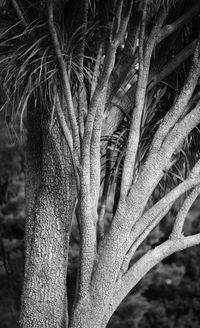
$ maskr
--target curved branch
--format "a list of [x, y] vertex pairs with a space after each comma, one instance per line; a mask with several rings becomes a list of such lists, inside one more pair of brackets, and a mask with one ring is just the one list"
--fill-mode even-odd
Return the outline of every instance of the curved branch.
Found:
[[199, 185], [193, 189], [190, 194], [185, 200], [179, 211], [175, 221], [174, 224], [172, 232], [170, 236], [170, 239], [175, 239], [180, 238], [183, 232], [183, 229], [186, 217], [189, 210], [193, 203], [200, 193], [200, 187]]
[[110, 300], [109, 307], [105, 315], [104, 322], [108, 321], [112, 314], [114, 312], [121, 302], [136, 284], [157, 264], [165, 258], [174, 253], [199, 244], [200, 242], [200, 233], [192, 236], [180, 238], [175, 240], [169, 240], [165, 242], [153, 249], [149, 251], [136, 262], [121, 279], [116, 284], [115, 289], [112, 295], [112, 300]]
[[[125, 257], [122, 267], [122, 271], [123, 273], [127, 271], [130, 261], [138, 247], [139, 247], [149, 234], [159, 223], [169, 211], [173, 203], [182, 195], [186, 192], [198, 185], [197, 189], [199, 187], [200, 179], [196, 178], [189, 179], [180, 184], [159, 201], [142, 216], [134, 225], [130, 234], [129, 241], [129, 249]], [[200, 172], [200, 167], [199, 170]]]

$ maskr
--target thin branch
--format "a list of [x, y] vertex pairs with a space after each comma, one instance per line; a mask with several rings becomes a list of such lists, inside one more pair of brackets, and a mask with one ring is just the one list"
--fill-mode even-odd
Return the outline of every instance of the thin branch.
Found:
[[79, 48], [78, 49], [78, 65], [80, 73], [79, 81], [80, 85], [79, 84], [78, 98], [79, 96], [78, 103], [78, 108], [79, 114], [78, 112], [79, 120], [79, 125], [80, 135], [82, 139], [84, 132], [84, 120], [87, 112], [87, 108], [86, 95], [84, 81], [84, 75], [83, 71], [84, 67], [84, 58], [85, 46], [86, 40], [85, 40], [87, 28], [88, 18], [88, 0], [84, 0], [82, 1], [81, 2], [81, 12], [83, 32], [81, 43]]
[[[173, 203], [182, 195], [189, 190], [197, 186], [200, 182], [200, 177], [199, 179], [197, 174], [196, 177], [190, 178], [180, 184], [166, 195], [151, 208], [136, 222], [131, 231], [129, 238], [130, 242], [129, 243], [129, 249], [125, 257], [124, 262], [122, 266], [122, 273], [126, 272], [128, 268], [130, 261], [134, 254], [137, 249], [146, 238], [152, 230], [153, 230], [169, 211]], [[200, 160], [198, 165], [200, 173]]]
[[179, 211], [175, 221], [174, 224], [172, 232], [170, 236], [170, 239], [175, 239], [180, 238], [183, 233], [183, 229], [186, 217], [189, 210], [193, 203], [200, 193], [200, 187], [199, 185], [193, 189], [190, 194], [185, 200]]
[[[175, 154], [178, 148], [182, 143], [188, 134], [199, 124], [200, 120], [200, 101], [194, 109], [189, 112], [179, 123], [176, 123], [174, 127], [170, 132], [163, 143], [162, 147], [158, 150], [159, 149], [151, 147], [146, 162], [144, 164], [135, 184], [130, 189], [127, 199], [130, 207], [132, 207], [134, 203], [134, 198], [136, 197], [137, 189], [141, 186], [146, 189], [142, 192], [146, 195], [146, 200], [147, 202], [153, 190], [156, 186], [159, 180], [162, 178], [164, 170], [168, 170], [173, 165], [176, 160], [173, 159], [173, 154]], [[138, 220], [138, 217], [135, 217], [132, 225]]]
[[191, 9], [184, 14], [174, 22], [163, 27], [160, 33], [160, 35], [157, 41], [158, 43], [179, 29], [180, 29], [188, 22], [189, 22], [194, 15], [197, 14], [200, 9], [200, 3], [197, 1]]
[[[125, 35], [128, 23], [130, 17], [133, 0], [128, 0], [124, 10], [122, 6], [124, 1], [119, 0], [116, 11], [117, 15], [116, 19], [118, 19], [121, 14], [119, 27], [114, 36], [110, 44], [108, 51], [108, 55], [105, 59], [104, 64], [102, 75], [102, 80], [104, 87], [99, 93], [98, 90], [98, 84], [91, 102], [92, 103], [94, 97], [97, 90], [97, 99], [101, 100], [101, 105], [97, 106], [95, 117], [93, 123], [93, 129], [91, 137], [90, 156], [90, 183], [91, 181], [90, 190], [91, 194], [94, 198], [94, 204], [98, 204], [99, 193], [100, 187], [100, 148], [101, 132], [103, 117], [103, 111], [105, 107], [108, 83], [109, 79], [115, 63], [116, 52], [118, 47], [123, 39], [124, 35]], [[99, 85], [101, 87], [102, 87], [100, 83]]]
[[162, 145], [163, 141], [169, 132], [180, 118], [181, 117], [185, 114], [185, 112], [188, 108], [187, 109], [188, 102], [190, 99], [196, 86], [200, 73], [200, 62], [199, 58], [200, 54], [200, 40], [198, 40], [194, 53], [193, 58], [192, 65], [187, 79], [178, 98], [173, 106], [170, 110], [165, 116], [156, 133], [154, 137], [154, 139], [152, 143], [152, 147], [159, 149]]
[[87, 29], [88, 19], [88, 0], [83, 0], [80, 5], [81, 7], [81, 18], [80, 25], [82, 26], [81, 30], [83, 31], [80, 45], [78, 48], [78, 61], [77, 59], [79, 69], [80, 71], [80, 75], [79, 80], [80, 78], [80, 83], [83, 84], [84, 80], [84, 76], [83, 72], [84, 62], [85, 42], [86, 42], [85, 38]]
[[144, 6], [143, 11], [141, 23], [139, 35], [139, 42], [138, 57], [139, 69], [143, 69], [144, 61], [144, 54], [145, 32], [146, 22], [147, 10], [147, 6], [148, 0], [145, 0], [144, 2]]
[[62, 80], [62, 85], [69, 115], [70, 123], [72, 130], [73, 139], [76, 161], [78, 161], [79, 151], [80, 153], [80, 148], [79, 131], [73, 103], [70, 84], [67, 73], [66, 65], [64, 60], [62, 54], [58, 38], [56, 29], [54, 24], [53, 11], [53, 7], [52, 0], [49, 1], [48, 12], [48, 18], [49, 30], [51, 35], [52, 41], [57, 58], [59, 68], [59, 72], [61, 76]]
[[[113, 39], [113, 42], [119, 44], [123, 41], [124, 36], [127, 29], [127, 27], [129, 20], [133, 4], [133, 0], [128, 0], [127, 3], [124, 8], [121, 9], [123, 10], [119, 10], [119, 14], [121, 14], [120, 23], [118, 30], [117, 28], [115, 34], [115, 35]], [[121, 1], [122, 3], [123, 5], [123, 1]]]
[[[136, 242], [137, 248], [150, 232], [160, 221], [167, 213], [171, 207], [171, 206], [182, 194], [191, 189], [196, 187], [199, 183], [200, 165], [200, 159], [194, 166], [191, 171], [189, 175], [188, 179], [181, 183], [161, 199], [155, 205], [145, 212], [135, 224], [132, 228], [129, 239], [130, 240], [129, 247], [133, 247], [135, 249], [134, 245]], [[138, 237], [140, 242], [138, 244]]]
[[98, 51], [97, 57], [95, 63], [94, 69], [92, 77], [91, 90], [91, 98], [93, 97], [94, 91], [97, 85], [99, 73], [100, 69], [101, 61], [103, 50], [103, 43], [100, 43], [100, 45]]
[[[200, 121], [200, 104], [199, 102], [193, 110], [192, 110], [178, 123], [175, 126], [170, 132], [167, 137], [160, 150], [155, 149], [151, 148], [147, 159], [138, 177], [136, 184], [131, 187], [127, 200], [130, 207], [132, 207], [134, 203], [134, 199], [137, 193], [137, 188], [145, 187], [144, 196], [146, 193], [146, 198], [143, 198], [143, 202], [148, 200], [153, 190], [156, 186], [158, 182], [163, 176], [163, 170], [167, 170], [174, 164], [173, 155], [177, 150], [180, 145], [184, 140], [187, 135], [197, 126]], [[132, 227], [141, 216], [136, 217], [136, 215], [132, 221]], [[191, 173], [191, 174], [195, 175], [195, 167], [198, 171], [198, 166], [195, 165]]]
[[148, 82], [148, 77], [150, 65], [150, 61], [151, 57], [154, 47], [156, 39], [164, 20], [167, 15], [162, 12], [160, 13], [151, 33], [145, 49], [144, 48], [144, 40], [145, 26], [147, 11], [146, 6], [143, 11], [143, 17], [141, 25], [140, 41], [139, 48], [139, 69], [135, 100], [135, 107], [133, 111], [133, 115], [130, 130], [128, 142], [125, 159], [122, 177], [121, 196], [124, 199], [127, 195], [133, 180], [134, 174], [134, 169], [137, 156], [138, 147], [140, 138], [140, 130], [142, 115], [144, 107], [146, 90]]
[[104, 236], [104, 216], [106, 208], [108, 194], [109, 188], [110, 179], [111, 171], [111, 153], [109, 145], [109, 143], [106, 150], [106, 167], [104, 181], [103, 190], [101, 199], [100, 210], [98, 221], [98, 241], [100, 242], [103, 240]]
[[115, 34], [116, 35], [119, 30], [121, 22], [121, 18], [123, 5], [123, 0], [117, 0], [116, 3], [115, 15], [114, 20], [112, 26], [111, 35]]
[[56, 91], [56, 105], [58, 121], [60, 125], [62, 132], [69, 148], [70, 153], [74, 171], [75, 177], [76, 177], [77, 191], [80, 189], [79, 175], [77, 169], [76, 164], [74, 160], [73, 147], [73, 141], [71, 133], [68, 126], [67, 125], [64, 114], [63, 113], [58, 93]]
[[71, 133], [68, 126], [67, 125], [64, 114], [63, 113], [60, 102], [58, 94], [56, 94], [56, 104], [57, 112], [59, 123], [61, 127], [63, 134], [68, 145], [72, 158], [73, 158], [73, 141]]
[[181, 145], [185, 138], [200, 122], [200, 100], [199, 100], [196, 105], [184, 118], [174, 125], [174, 126], [168, 134], [164, 140], [161, 149], [164, 151], [168, 151], [168, 154], [173, 153], [177, 150], [177, 148]]
[[[182, 50], [168, 63], [164, 66], [162, 68], [160, 72], [158, 72], [150, 71], [149, 77], [148, 80], [148, 86], [147, 90], [149, 91], [153, 89], [156, 85], [168, 76], [182, 64], [185, 60], [191, 56], [193, 52], [196, 45], [197, 40], [194, 40]], [[130, 112], [132, 104], [134, 100], [136, 87], [136, 83], [132, 83], [132, 85], [120, 100], [123, 105], [124, 110], [126, 114]]]
[[[147, 83], [148, 69], [144, 69], [144, 52], [145, 32], [145, 28], [147, 12], [147, 1], [145, 1], [143, 11], [140, 29], [139, 40], [139, 48], [138, 52], [139, 62], [139, 69], [137, 85], [136, 94], [135, 107], [133, 113], [130, 130], [128, 142], [124, 164], [122, 177], [121, 190], [121, 197], [125, 198], [127, 194], [133, 179], [134, 169], [136, 157], [139, 142], [140, 130], [140, 124], [142, 116], [143, 109]], [[147, 66], [145, 62], [145, 67]]]
[[80, 186], [81, 190], [80, 197], [80, 213], [82, 229], [81, 246], [81, 267], [80, 290], [83, 295], [88, 290], [93, 269], [96, 246], [96, 234], [97, 212], [93, 213], [97, 208], [97, 204], [99, 195], [100, 177], [100, 148], [101, 126], [105, 104], [108, 81], [115, 62], [115, 56], [117, 48], [113, 48], [111, 44], [104, 60], [103, 69], [97, 85], [94, 92], [86, 119], [84, 134], [82, 144], [82, 148], [81, 159], [82, 169], [80, 173]]
[[[137, 48], [137, 43], [140, 30], [140, 25], [138, 21], [136, 21], [136, 24], [132, 26], [133, 23], [131, 21], [131, 31], [128, 32], [127, 40], [125, 42], [125, 47], [120, 55], [120, 58], [119, 63], [116, 67], [114, 71], [115, 75], [118, 75], [118, 70], [119, 72], [119, 76], [117, 80], [113, 75], [113, 77], [110, 82], [109, 94], [108, 96], [107, 103], [108, 111], [112, 106], [111, 102], [116, 95], [120, 88], [123, 84], [128, 78], [129, 75], [133, 76], [136, 70], [135, 71], [135, 66], [137, 62], [137, 57], [135, 53]], [[131, 55], [130, 57], [130, 55], [126, 56], [130, 51]], [[134, 17], [134, 21], [135, 20], [139, 19], [136, 17]]]
[[[99, 156], [99, 152], [101, 132], [101, 127], [103, 118], [103, 114], [105, 107], [108, 82], [115, 63], [116, 52], [122, 38], [126, 31], [126, 29], [130, 15], [130, 9], [128, 12], [128, 16], [126, 16], [126, 24], [120, 29], [119, 40], [115, 35], [114, 41], [110, 42], [104, 61], [102, 71], [97, 85], [94, 91], [91, 101], [85, 125], [85, 131], [83, 139], [82, 148], [82, 164], [85, 171], [84, 175], [85, 177], [85, 187], [87, 184], [87, 188], [94, 191], [90, 185], [91, 179], [90, 168], [96, 171], [92, 173], [95, 178], [97, 171], [97, 166], [95, 167], [92, 162], [90, 156], [91, 150], [93, 154], [93, 160], [96, 161]], [[129, 1], [130, 7], [133, 1]], [[97, 197], [97, 190], [95, 190], [95, 194]], [[98, 120], [94, 118], [98, 115]], [[98, 161], [98, 165], [100, 165], [100, 161]], [[96, 189], [100, 187], [96, 185]], [[118, 4], [120, 7], [120, 0]], [[93, 126], [96, 121], [95, 127]], [[95, 184], [93, 184], [93, 185], [95, 189]]]
[[17, 1], [18, 0], [11, 0], [12, 4], [15, 9], [18, 16], [20, 20], [24, 26], [25, 27], [29, 26], [28, 25], [28, 24], [22, 11]]
[[188, 57], [192, 55], [193, 52], [196, 45], [197, 40], [195, 40], [192, 42], [183, 49], [169, 62], [165, 65], [159, 73], [152, 73], [149, 78], [149, 84], [148, 91], [152, 90], [152, 89], [156, 84], [160, 82], [178, 68]]
[[[175, 32], [187, 23], [189, 19], [197, 13], [199, 9], [200, 5], [199, 3], [196, 3], [192, 9], [185, 14], [179, 19], [175, 22], [169, 25], [168, 25], [162, 29], [163, 37], [156, 40], [156, 44], [160, 43], [164, 38]], [[126, 111], [128, 114], [131, 109], [133, 101], [132, 100], [135, 96], [135, 85], [132, 85], [132, 86], [128, 91], [123, 97], [121, 100], [121, 103], [123, 103], [123, 107], [126, 108]], [[120, 114], [119, 117], [116, 119], [115, 126], [117, 126], [122, 117]], [[167, 28], [166, 27], [168, 26], [168, 32], [166, 32]], [[164, 31], [165, 28], [165, 33]]]

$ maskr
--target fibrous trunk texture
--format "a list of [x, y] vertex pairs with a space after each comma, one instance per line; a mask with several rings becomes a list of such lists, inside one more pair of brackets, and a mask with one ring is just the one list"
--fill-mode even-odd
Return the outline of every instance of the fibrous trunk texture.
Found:
[[38, 117], [29, 111], [28, 116], [28, 132], [26, 162], [26, 196], [27, 210], [26, 233], [26, 255], [25, 276], [22, 300], [22, 305], [20, 322], [21, 328], [64, 327], [68, 324], [66, 304], [66, 281], [69, 239], [72, 215], [76, 193], [73, 169], [67, 147], [63, 139], [57, 122], [52, 122], [49, 124], [47, 120], [39, 122]]

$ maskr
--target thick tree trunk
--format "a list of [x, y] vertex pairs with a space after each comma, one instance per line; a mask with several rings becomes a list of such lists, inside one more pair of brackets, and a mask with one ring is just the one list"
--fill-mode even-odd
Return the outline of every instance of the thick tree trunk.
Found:
[[[25, 275], [20, 323], [22, 328], [39, 327], [66, 327], [67, 322], [66, 285], [67, 264], [68, 256], [69, 238], [73, 208], [76, 194], [74, 175], [68, 150], [57, 123], [54, 121], [52, 125], [43, 124], [41, 144], [36, 133], [31, 134], [31, 127], [34, 129], [33, 124], [29, 124], [30, 132], [28, 136], [27, 147], [26, 197], [27, 205], [26, 240], [26, 262]], [[40, 177], [40, 184], [38, 184], [39, 179], [32, 179], [32, 186], [30, 177], [34, 178], [38, 173]]]
[[[98, 307], [98, 302], [95, 300], [88, 294], [82, 299], [77, 303], [69, 325], [70, 328], [104, 328], [107, 326], [103, 324], [103, 320], [104, 314], [101, 308], [102, 307]], [[101, 286], [98, 287], [101, 288]]]

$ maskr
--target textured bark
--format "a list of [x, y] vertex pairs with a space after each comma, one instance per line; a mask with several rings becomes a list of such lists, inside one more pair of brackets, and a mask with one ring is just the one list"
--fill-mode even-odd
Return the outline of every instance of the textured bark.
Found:
[[[72, 316], [69, 328], [104, 328], [103, 321], [104, 313], [100, 307], [99, 306], [98, 302], [96, 302], [94, 298], [88, 293], [88, 294], [77, 303], [75, 310]], [[99, 285], [99, 288], [101, 288], [101, 285]]]
[[[26, 268], [22, 301], [21, 321], [21, 327], [65, 327], [67, 323], [66, 292], [66, 281], [69, 237], [73, 207], [75, 199], [75, 184], [72, 165], [71, 166], [69, 153], [56, 122], [54, 124], [48, 125], [43, 122], [42, 137], [43, 142], [39, 145], [42, 148], [43, 154], [41, 165], [41, 182], [35, 199], [35, 203], [30, 205], [30, 197], [33, 193], [29, 193], [31, 184], [27, 182], [27, 208], [31, 207], [31, 219], [27, 220], [27, 227], [26, 244], [28, 250], [26, 260], [27, 263]], [[28, 180], [28, 173], [33, 176], [38, 169], [37, 165], [40, 154], [40, 148], [38, 153], [34, 151], [31, 158], [27, 153], [27, 176], [26, 180]], [[39, 148], [38, 140], [35, 138], [35, 143]], [[32, 134], [32, 142], [34, 142]]]
[[33, 103], [29, 101], [29, 107], [27, 111], [27, 132], [26, 149], [25, 172], [25, 176], [26, 184], [25, 182], [26, 205], [26, 222], [25, 226], [26, 230], [26, 256], [27, 262], [26, 260], [26, 265], [28, 265], [29, 254], [30, 250], [30, 241], [32, 234], [34, 226], [34, 207], [36, 199], [37, 194], [39, 190], [41, 180], [42, 168], [42, 141], [41, 120], [39, 114], [38, 116], [33, 107]]

